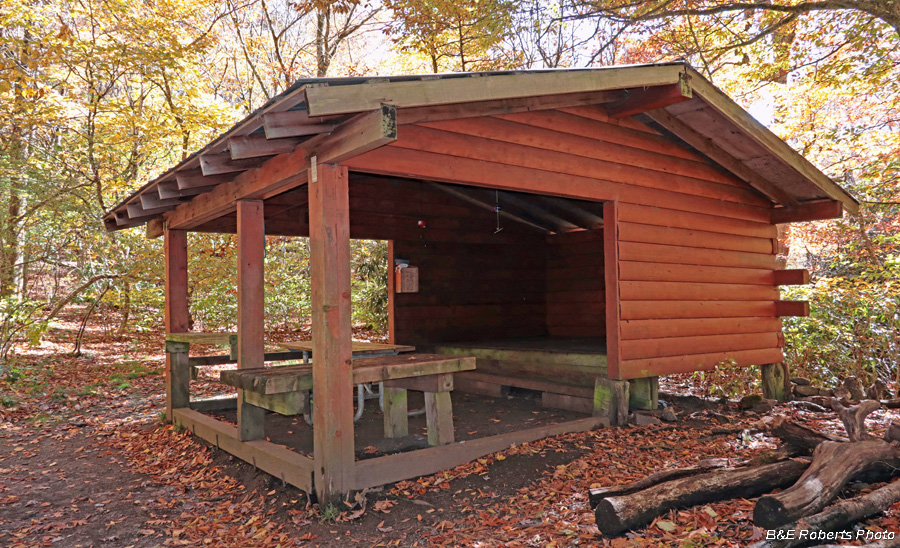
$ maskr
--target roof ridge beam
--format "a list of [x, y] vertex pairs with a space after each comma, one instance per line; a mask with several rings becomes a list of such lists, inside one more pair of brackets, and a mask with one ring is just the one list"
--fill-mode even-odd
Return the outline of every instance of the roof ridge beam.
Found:
[[605, 109], [611, 118], [624, 118], [650, 110], [654, 110], [685, 101], [692, 98], [692, 89], [685, 75], [681, 73], [677, 84], [673, 84], [628, 90], [628, 96], [620, 101], [606, 105]]

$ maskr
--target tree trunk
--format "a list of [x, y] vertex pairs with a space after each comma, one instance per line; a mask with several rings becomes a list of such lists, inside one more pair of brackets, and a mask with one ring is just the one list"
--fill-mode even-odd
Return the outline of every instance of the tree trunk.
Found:
[[837, 494], [844, 485], [856, 474], [886, 466], [893, 469], [884, 469], [887, 477], [891, 476], [893, 470], [900, 465], [900, 453], [892, 444], [879, 440], [868, 440], [850, 443], [829, 441], [821, 443], [814, 452], [812, 464], [794, 486], [776, 495], [767, 495], [760, 497], [755, 506], [753, 520], [757, 526], [772, 529], [822, 510]]
[[644, 527], [656, 517], [673, 509], [682, 508], [735, 497], [750, 498], [793, 483], [807, 467], [808, 463], [796, 460], [790, 460], [771, 464], [754, 467], [724, 469], [665, 482], [650, 488], [628, 495], [608, 497], [600, 501], [595, 510], [595, 518], [599, 529], [605, 535], [618, 535], [628, 530]]
[[[755, 544], [750, 548], [790, 548], [804, 544], [810, 540], [810, 533], [839, 531], [851, 524], [879, 513], [900, 501], [900, 481], [896, 481], [888, 485], [856, 498], [844, 500], [828, 507], [822, 512], [783, 526], [775, 531], [775, 536], [781, 536], [782, 539], [761, 541]], [[788, 532], [794, 531], [793, 536]], [[790, 536], [795, 538], [786, 538]]]
[[699, 463], [695, 466], [671, 470], [663, 470], [653, 473], [641, 480], [624, 486], [613, 486], [601, 488], [594, 488], [589, 490], [589, 501], [592, 508], [596, 508], [600, 501], [606, 498], [631, 494], [654, 486], [661, 483], [690, 476], [695, 476], [715, 469], [724, 468], [728, 464], [727, 459], [708, 459]]

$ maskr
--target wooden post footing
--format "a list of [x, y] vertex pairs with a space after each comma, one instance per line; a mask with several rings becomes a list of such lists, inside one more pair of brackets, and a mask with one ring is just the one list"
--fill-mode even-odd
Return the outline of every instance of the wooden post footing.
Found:
[[658, 406], [658, 377], [648, 377], [644, 378], [630, 379], [629, 396], [629, 407], [642, 410], [655, 410]]
[[627, 425], [628, 417], [629, 395], [629, 382], [599, 377], [595, 380], [593, 411], [593, 416], [608, 417], [611, 425]]
[[787, 401], [789, 394], [789, 372], [786, 364], [779, 362], [761, 365], [763, 397], [767, 399], [773, 399], [782, 402]]

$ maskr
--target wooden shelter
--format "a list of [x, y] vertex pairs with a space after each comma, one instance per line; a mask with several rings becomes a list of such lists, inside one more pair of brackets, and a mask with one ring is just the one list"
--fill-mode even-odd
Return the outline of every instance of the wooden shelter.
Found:
[[[779, 270], [776, 254], [776, 224], [838, 217], [859, 207], [851, 196], [684, 63], [592, 69], [303, 80], [184, 161], [142, 187], [103, 217], [107, 231], [147, 224], [148, 237], [165, 236], [166, 274], [167, 383], [169, 416], [216, 445], [326, 500], [351, 490], [430, 473], [529, 439], [623, 420], [628, 400], [636, 407], [654, 407], [657, 376], [712, 368], [725, 361], [763, 366], [768, 395], [784, 395], [782, 316], [808, 314], [808, 303], [779, 300], [779, 285], [807, 283], [806, 271]], [[399, 265], [390, 287], [390, 341], [433, 353], [427, 357], [381, 358], [378, 380], [389, 379], [402, 359], [441, 364], [404, 386], [425, 391], [436, 410], [449, 402], [449, 388], [495, 395], [508, 385], [541, 391], [546, 405], [584, 411], [590, 417], [557, 426], [354, 462], [351, 386], [365, 375], [351, 368], [349, 238], [389, 240], [391, 264]], [[187, 344], [231, 341], [240, 371], [296, 354], [266, 355], [263, 346], [263, 257], [266, 234], [311, 237], [313, 348], [311, 377], [288, 379], [294, 389], [308, 381], [316, 398], [313, 459], [264, 441], [264, 410], [251, 389], [269, 377], [257, 373], [239, 389], [237, 429], [202, 414], [189, 403], [190, 365]], [[188, 334], [186, 233], [191, 232], [237, 233], [239, 306], [235, 337]]]

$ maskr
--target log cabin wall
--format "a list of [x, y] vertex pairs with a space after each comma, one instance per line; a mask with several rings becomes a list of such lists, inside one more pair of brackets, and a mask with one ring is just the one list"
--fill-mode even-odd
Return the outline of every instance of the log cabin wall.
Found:
[[547, 334], [552, 336], [573, 337], [606, 337], [605, 304], [604, 252], [602, 230], [587, 231], [556, 234], [547, 238]]
[[347, 161], [352, 170], [374, 173], [414, 176], [426, 179], [616, 203], [621, 232], [617, 245], [619, 279], [616, 293], [607, 294], [607, 307], [618, 307], [619, 326], [611, 325], [611, 350], [621, 343], [621, 356], [610, 353], [609, 374], [615, 378], [635, 378], [706, 369], [731, 358], [740, 366], [782, 361], [781, 321], [776, 317], [774, 301], [779, 297], [772, 270], [777, 268], [774, 250], [775, 227], [771, 222], [772, 201], [693, 151], [632, 119], [611, 120], [600, 107], [575, 107], [562, 109], [433, 122], [400, 126], [397, 142]]

